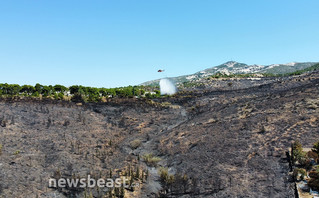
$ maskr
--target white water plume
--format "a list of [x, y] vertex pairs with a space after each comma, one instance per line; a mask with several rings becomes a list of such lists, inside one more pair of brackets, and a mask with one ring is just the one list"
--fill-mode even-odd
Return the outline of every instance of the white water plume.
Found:
[[162, 79], [161, 78], [159, 85], [160, 83], [160, 89], [161, 95], [172, 95], [176, 93], [177, 92], [177, 88], [176, 87], [172, 81], [166, 78]]

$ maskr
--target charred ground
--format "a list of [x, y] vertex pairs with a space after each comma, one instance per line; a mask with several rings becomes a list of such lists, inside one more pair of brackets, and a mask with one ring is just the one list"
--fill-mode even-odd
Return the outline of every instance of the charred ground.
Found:
[[[135, 180], [141, 184], [137, 189], [125, 189], [125, 197], [291, 197], [295, 197], [294, 186], [288, 173], [290, 169], [286, 153], [292, 141], [299, 139], [304, 146], [310, 146], [319, 139], [319, 72], [314, 72], [299, 76], [256, 80], [238, 79], [211, 81], [201, 88], [180, 91], [176, 96], [151, 100], [145, 99], [114, 99], [104, 103], [90, 103], [81, 105], [64, 101], [13, 98], [0, 100], [0, 142], [2, 146], [0, 158], [0, 197], [82, 197], [89, 196], [98, 197], [109, 196], [109, 189], [62, 189], [48, 188], [48, 179], [56, 176], [69, 177], [80, 177], [88, 174], [105, 177], [112, 172], [112, 177], [125, 174], [130, 169], [139, 173]], [[158, 174], [159, 167], [165, 167], [174, 178], [173, 182], [161, 180]], [[151, 164], [144, 158], [148, 153], [161, 159], [158, 163]], [[142, 175], [148, 173], [147, 179]]]

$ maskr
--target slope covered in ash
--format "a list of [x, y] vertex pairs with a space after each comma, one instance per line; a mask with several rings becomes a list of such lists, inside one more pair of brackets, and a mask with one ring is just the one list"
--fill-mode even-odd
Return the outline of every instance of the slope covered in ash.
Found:
[[[140, 177], [134, 181], [140, 183], [139, 188], [125, 190], [125, 197], [289, 197], [294, 197], [294, 187], [288, 175], [289, 167], [286, 153], [292, 141], [299, 139], [304, 146], [309, 147], [319, 139], [319, 98], [319, 74], [315, 72], [295, 77], [282, 78], [259, 84], [255, 82], [253, 87], [246, 86], [242, 88], [240, 83], [233, 81], [233, 89], [226, 89], [207, 88], [182, 92], [173, 97], [150, 100], [142, 99], [112, 99], [105, 103], [77, 105], [69, 102], [47, 100], [13, 99], [1, 99], [0, 104], [0, 142], [2, 146], [0, 158], [0, 197], [84, 197], [88, 194], [97, 197], [109, 196], [110, 188], [86, 189], [48, 188], [48, 179], [56, 176], [67, 177], [83, 177], [89, 174], [98, 178], [108, 176], [112, 171], [112, 178], [122, 175], [130, 169], [148, 174], [148, 179]], [[161, 180], [158, 173], [161, 167], [165, 167], [174, 178], [171, 182]], [[152, 164], [142, 157], [151, 154], [161, 160]]]
[[308, 148], [319, 139], [318, 109], [319, 105], [319, 82], [318, 73], [300, 77], [290, 78], [277, 82], [248, 89], [233, 91], [213, 91], [199, 96], [200, 99], [191, 101], [196, 108], [194, 116], [185, 123], [160, 137], [161, 143], [160, 149], [168, 156], [168, 166], [173, 167], [179, 172], [192, 173], [193, 177], [198, 177], [197, 193], [203, 197], [294, 197], [294, 190], [288, 174], [289, 166], [286, 154], [292, 141], [299, 139]]

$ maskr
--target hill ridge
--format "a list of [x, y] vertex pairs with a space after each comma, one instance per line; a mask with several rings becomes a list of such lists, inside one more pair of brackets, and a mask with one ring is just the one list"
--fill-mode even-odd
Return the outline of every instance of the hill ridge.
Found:
[[[235, 61], [227, 61], [225, 63], [205, 69], [192, 74], [185, 75], [174, 77], [167, 77], [177, 83], [177, 84], [192, 81], [198, 80], [218, 73], [231, 74], [243, 74], [256, 73], [277, 74], [282, 74], [291, 73], [296, 71], [305, 69], [314, 65], [319, 62], [292, 62], [281, 64], [276, 64], [264, 65], [254, 64], [250, 65], [242, 63]], [[139, 84], [142, 85], [154, 85], [158, 83], [160, 79], [156, 79]]]

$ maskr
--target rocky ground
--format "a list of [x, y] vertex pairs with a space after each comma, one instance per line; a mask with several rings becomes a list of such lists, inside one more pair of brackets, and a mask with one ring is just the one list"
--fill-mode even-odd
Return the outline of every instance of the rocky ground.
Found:
[[[310, 147], [314, 142], [319, 140], [319, 72], [300, 76], [260, 80], [241, 80], [221, 81], [212, 81], [197, 89], [181, 90], [176, 96], [152, 100], [142, 99], [110, 99], [107, 103], [93, 104], [78, 104], [62, 101], [27, 99], [0, 99], [0, 142], [2, 146], [0, 158], [0, 197], [109, 197], [110, 188], [96, 189], [72, 189], [48, 188], [48, 179], [57, 176], [68, 177], [84, 177], [89, 174], [98, 177], [108, 177], [112, 171], [112, 177], [122, 176], [129, 167], [144, 174], [148, 173], [148, 178], [141, 178], [134, 180], [141, 185], [133, 190], [125, 188], [125, 197], [271, 197], [295, 197], [293, 184], [288, 174], [289, 165], [286, 153], [292, 141], [299, 139], [305, 147]], [[164, 166], [174, 178], [173, 183], [166, 183], [159, 179], [159, 169]], [[156, 164], [149, 164], [143, 157], [146, 153], [161, 158]]]

